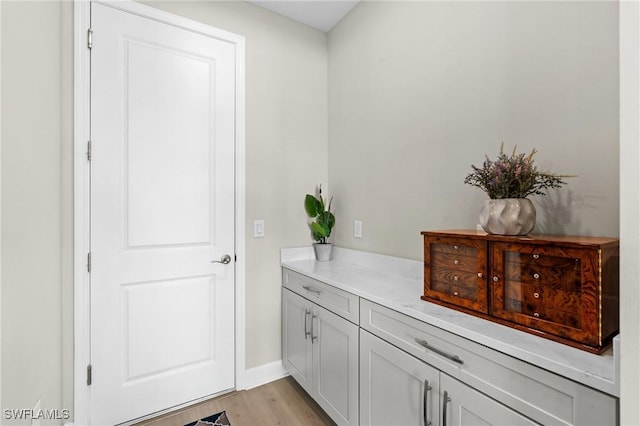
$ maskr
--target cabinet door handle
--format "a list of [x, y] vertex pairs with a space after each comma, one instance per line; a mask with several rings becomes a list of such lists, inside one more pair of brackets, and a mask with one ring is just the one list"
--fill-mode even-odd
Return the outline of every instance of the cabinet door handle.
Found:
[[318, 336], [316, 334], [314, 337], [314, 319], [318, 318], [317, 317], [317, 315], [312, 315], [311, 320], [311, 336], [312, 344], [317, 340]]
[[423, 414], [424, 426], [429, 426], [433, 423], [432, 422], [428, 420], [428, 403], [429, 397], [428, 399], [429, 392], [432, 388], [429, 384], [428, 380], [424, 381], [423, 403]]
[[311, 287], [307, 285], [304, 285], [303, 288], [304, 289], [309, 292], [315, 293], [319, 296], [321, 293], [321, 291]]
[[442, 420], [443, 418], [442, 426], [446, 426], [447, 424], [447, 406], [451, 399], [448, 395], [448, 393], [445, 389], [443, 396], [443, 411]]
[[459, 358], [459, 356], [448, 353], [440, 349], [431, 346], [428, 342], [424, 340], [419, 338], [415, 338], [415, 342], [428, 349], [450, 360], [460, 364], [464, 364], [463, 360]]
[[308, 330], [308, 325], [307, 327], [308, 319], [308, 318], [311, 313], [311, 311], [307, 308], [305, 308], [304, 327], [305, 336], [305, 340], [307, 340], [310, 333]]

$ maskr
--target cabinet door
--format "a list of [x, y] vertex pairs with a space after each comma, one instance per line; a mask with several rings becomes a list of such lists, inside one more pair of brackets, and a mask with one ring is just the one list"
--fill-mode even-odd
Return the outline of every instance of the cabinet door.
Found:
[[507, 425], [511, 426], [528, 425], [536, 425], [538, 424], [466, 385], [442, 373], [440, 379], [440, 383], [442, 407], [442, 426], [454, 426]]
[[476, 239], [429, 236], [424, 237], [424, 298], [438, 303], [442, 302], [448, 306], [469, 309], [487, 314], [488, 310], [488, 295], [486, 278], [487, 264], [487, 245], [486, 241]]
[[312, 395], [318, 403], [337, 424], [344, 425], [358, 425], [358, 326], [314, 304], [312, 318], [313, 366], [313, 391]]
[[598, 346], [604, 344], [601, 329], [600, 305], [602, 281], [600, 275], [599, 252], [594, 249], [582, 249], [559, 247], [543, 247], [527, 244], [503, 243], [494, 243], [492, 253], [492, 314], [497, 317], [589, 345]]
[[312, 365], [311, 322], [312, 308], [312, 303], [287, 289], [283, 289], [282, 308], [282, 346], [283, 366], [300, 385], [310, 394], [312, 393], [312, 377], [313, 372]]
[[415, 425], [424, 426], [438, 424], [439, 414], [439, 372], [434, 368], [361, 329], [360, 336], [360, 409], [361, 425], [398, 425]]

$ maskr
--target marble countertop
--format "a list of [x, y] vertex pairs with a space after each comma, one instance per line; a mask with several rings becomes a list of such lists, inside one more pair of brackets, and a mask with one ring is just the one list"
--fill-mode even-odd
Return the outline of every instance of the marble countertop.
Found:
[[619, 398], [619, 335], [614, 338], [612, 347], [600, 355], [596, 355], [451, 309], [421, 300], [423, 292], [423, 262], [335, 247], [333, 258], [330, 262], [316, 262], [311, 247], [281, 249], [281, 266], [287, 268], [336, 287], [409, 316], [537, 366]]

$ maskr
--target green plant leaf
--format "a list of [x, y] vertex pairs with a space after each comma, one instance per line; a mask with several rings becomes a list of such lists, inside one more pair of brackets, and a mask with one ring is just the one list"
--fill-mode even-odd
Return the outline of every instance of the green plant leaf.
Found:
[[316, 222], [312, 222], [310, 225], [313, 235], [314, 240], [318, 241], [322, 240], [328, 236], [327, 233], [326, 228]]
[[335, 224], [335, 217], [331, 212], [327, 211], [320, 213], [317, 218], [317, 222], [325, 229], [327, 233], [327, 238], [331, 233], [331, 231]]
[[322, 210], [321, 206], [321, 202], [311, 194], [307, 194], [305, 198], [305, 209], [309, 217], [316, 217]]

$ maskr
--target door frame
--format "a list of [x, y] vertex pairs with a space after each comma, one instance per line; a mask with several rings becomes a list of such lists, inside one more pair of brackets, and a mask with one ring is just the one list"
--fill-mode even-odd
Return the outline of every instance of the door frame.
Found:
[[[74, 133], [73, 137], [74, 179], [74, 373], [73, 420], [75, 424], [89, 424], [91, 387], [87, 385], [87, 367], [90, 361], [90, 275], [87, 269], [90, 244], [90, 172], [87, 150], [90, 133], [90, 52], [87, 45], [90, 25], [90, 0], [74, 0]], [[236, 50], [235, 75], [236, 79], [235, 164], [235, 300], [235, 389], [240, 390], [245, 388], [245, 246], [245, 37], [128, 0], [94, 0], [94, 2], [137, 15], [220, 39], [234, 44]]]

